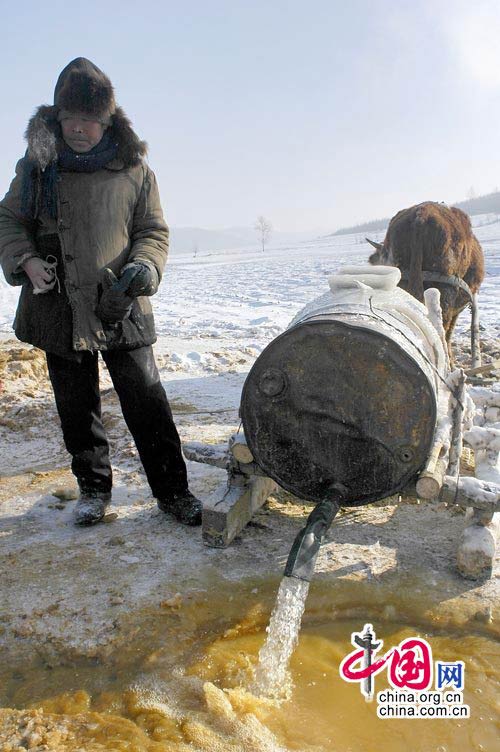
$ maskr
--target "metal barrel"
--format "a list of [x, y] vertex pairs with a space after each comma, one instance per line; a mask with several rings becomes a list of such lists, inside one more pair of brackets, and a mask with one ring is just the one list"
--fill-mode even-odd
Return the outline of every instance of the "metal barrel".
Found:
[[436, 341], [431, 341], [429, 322], [418, 322], [419, 315], [424, 317], [425, 309], [401, 290], [394, 293], [397, 303], [393, 311], [389, 292], [367, 291], [363, 285], [343, 296], [325, 295], [264, 349], [250, 371], [243, 388], [240, 413], [247, 442], [256, 462], [265, 473], [282, 487], [301, 498], [317, 502], [324, 500], [333, 483], [340, 483], [348, 490], [341, 504], [356, 506], [387, 497], [403, 489], [423, 467], [431, 446], [436, 422], [437, 394]]

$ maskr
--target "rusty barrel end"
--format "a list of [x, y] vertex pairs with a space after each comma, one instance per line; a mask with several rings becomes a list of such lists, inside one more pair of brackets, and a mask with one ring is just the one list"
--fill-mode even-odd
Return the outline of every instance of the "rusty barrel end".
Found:
[[429, 380], [414, 358], [392, 339], [378, 332], [330, 318], [315, 318], [301, 323], [283, 333], [262, 352], [248, 375], [242, 393], [241, 416], [248, 445], [258, 465], [281, 486], [301, 498], [319, 502], [333, 483], [339, 482], [349, 490], [342, 504], [360, 505], [386, 497], [402, 489], [423, 466], [432, 441], [436, 417], [436, 398]]

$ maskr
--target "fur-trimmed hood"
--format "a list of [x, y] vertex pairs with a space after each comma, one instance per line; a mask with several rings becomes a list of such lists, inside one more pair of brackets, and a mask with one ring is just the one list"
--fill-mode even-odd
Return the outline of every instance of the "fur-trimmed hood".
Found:
[[27, 156], [43, 172], [47, 166], [57, 160], [58, 153], [63, 144], [61, 127], [58, 120], [59, 113], [63, 110], [89, 114], [108, 124], [108, 132], [118, 147], [117, 157], [126, 168], [138, 164], [147, 152], [147, 144], [139, 139], [123, 109], [116, 105], [113, 88], [109, 78], [96, 66], [85, 58], [76, 58], [64, 68], [59, 77], [54, 92], [54, 104], [39, 106], [30, 120], [25, 134], [28, 144]]
[[[52, 162], [56, 161], [58, 156], [58, 149], [62, 144], [61, 128], [57, 119], [58, 108], [54, 106], [42, 105], [37, 110], [29, 122], [25, 135], [28, 145], [28, 158], [36, 164], [42, 171]], [[147, 144], [139, 138], [133, 129], [130, 121], [122, 109], [117, 107], [108, 130], [112, 139], [118, 144], [117, 159], [123, 162], [123, 167], [129, 167], [138, 164], [147, 153]]]

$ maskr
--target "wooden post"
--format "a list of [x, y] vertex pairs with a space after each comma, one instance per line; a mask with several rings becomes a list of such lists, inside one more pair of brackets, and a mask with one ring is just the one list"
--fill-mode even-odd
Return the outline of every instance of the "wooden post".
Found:
[[466, 391], [466, 377], [464, 371], [459, 369], [459, 381], [457, 385], [458, 394], [455, 398], [455, 407], [453, 411], [453, 425], [449, 457], [448, 475], [453, 476], [458, 476], [463, 443], [463, 420], [467, 396]]
[[429, 456], [428, 460], [424, 469], [420, 474], [416, 484], [417, 495], [424, 499], [432, 499], [437, 498], [442, 486], [447, 464], [445, 460], [439, 458], [443, 449], [443, 441], [437, 441], [434, 445]]
[[228, 546], [236, 535], [241, 532], [251, 519], [254, 514], [264, 503], [277, 487], [275, 482], [268, 478], [260, 476], [250, 477], [240, 476], [230, 479], [229, 487], [222, 498], [211, 503], [204, 504], [202, 516], [202, 535], [203, 541], [206, 545], [219, 548]]
[[[474, 496], [473, 510], [467, 509], [467, 524], [462, 533], [457, 553], [457, 566], [462, 575], [469, 578], [476, 579], [486, 576], [491, 576], [496, 553], [497, 544], [500, 538], [500, 451], [500, 431], [495, 427], [497, 411], [493, 406], [500, 396], [496, 393], [484, 394], [484, 390], [472, 391], [472, 399], [476, 395], [477, 400], [476, 405], [482, 409], [482, 414], [476, 415], [476, 420], [479, 425], [475, 425], [464, 434], [464, 441], [475, 451], [475, 472], [478, 477], [474, 479], [466, 478], [461, 481], [462, 485], [467, 485]], [[478, 500], [491, 502], [490, 508], [479, 507]]]
[[251, 519], [253, 515], [264, 503], [277, 487], [276, 483], [264, 475], [262, 470], [254, 463], [252, 454], [246, 443], [244, 434], [234, 434], [229, 440], [228, 444], [209, 445], [198, 442], [188, 442], [183, 445], [183, 452], [188, 459], [218, 467], [227, 470], [227, 481], [220, 485], [220, 494], [203, 503], [202, 520], [202, 539], [207, 545], [215, 547], [225, 547], [241, 532]]
[[469, 512], [467, 524], [462, 533], [457, 553], [457, 567], [463, 576], [470, 579], [477, 579], [491, 576], [496, 553], [496, 549], [500, 534], [500, 513], [491, 514], [482, 510], [474, 509]]
[[440, 302], [440, 291], [436, 288], [429, 288], [424, 291], [424, 298], [429, 317], [440, 338], [445, 355], [446, 369], [450, 369], [449, 351], [443, 324], [443, 319], [442, 310]]

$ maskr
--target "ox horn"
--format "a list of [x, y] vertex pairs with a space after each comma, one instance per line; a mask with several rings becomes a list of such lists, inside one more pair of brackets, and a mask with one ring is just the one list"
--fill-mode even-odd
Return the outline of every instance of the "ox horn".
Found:
[[381, 251], [383, 247], [383, 243], [379, 243], [375, 241], [368, 239], [370, 238], [365, 237], [365, 240], [370, 244], [377, 250]]

